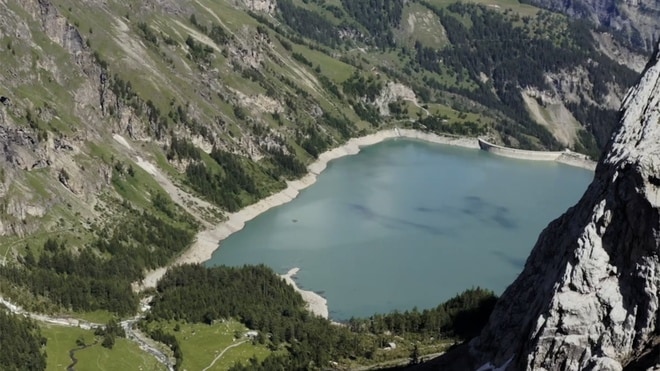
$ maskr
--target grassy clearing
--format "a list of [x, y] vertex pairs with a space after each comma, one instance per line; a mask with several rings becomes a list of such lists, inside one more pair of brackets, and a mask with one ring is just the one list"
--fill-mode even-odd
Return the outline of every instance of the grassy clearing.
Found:
[[228, 28], [230, 32], [235, 33], [239, 32], [247, 25], [252, 27], [256, 27], [257, 21], [251, 17], [245, 12], [240, 10], [233, 6], [229, 2], [206, 0], [196, 0], [195, 2], [199, 7], [199, 13], [202, 14], [206, 12], [210, 15], [209, 19], [218, 22], [221, 20], [223, 25]]
[[46, 348], [47, 354], [47, 370], [64, 370], [72, 362], [68, 354], [69, 350], [76, 347], [76, 340], [82, 336], [87, 341], [92, 341], [94, 336], [92, 332], [76, 328], [47, 325], [41, 327], [42, 334], [47, 340], [47, 344]]
[[[126, 162], [122, 162], [123, 174], [116, 174], [119, 172], [115, 169], [112, 182], [114, 183], [115, 189], [123, 198], [128, 200], [143, 208], [149, 208], [151, 205], [151, 197], [154, 192], [166, 193], [153, 177], [135, 163]], [[132, 169], [133, 175], [128, 174], [129, 168]]]
[[[535, 16], [539, 12], [539, 8], [527, 4], [523, 4], [516, 0], [465, 0], [466, 3], [473, 3], [485, 5], [497, 10], [503, 11], [509, 9], [510, 9], [522, 16]], [[431, 4], [443, 7], [450, 5], [457, 2], [456, 0], [428, 0]]]
[[[220, 354], [224, 349], [245, 339], [244, 334], [249, 330], [242, 324], [235, 321], [227, 321], [211, 325], [201, 324], [179, 324], [179, 331], [174, 331], [176, 322], [159, 322], [164, 331], [175, 335], [181, 346], [184, 361], [182, 369], [189, 370], [201, 370], [209, 366], [216, 356]], [[250, 358], [255, 357], [260, 360], [264, 359], [271, 352], [263, 345], [253, 345], [250, 340], [226, 351], [221, 358], [217, 360], [211, 370], [226, 370], [237, 362], [247, 362]], [[237, 334], [240, 338], [236, 339]]]
[[353, 73], [355, 69], [354, 67], [349, 65], [318, 51], [312, 50], [305, 46], [293, 44], [293, 52], [300, 53], [315, 66], [321, 66], [322, 72], [326, 76], [337, 83], [341, 83], [349, 78]]
[[25, 177], [27, 186], [31, 191], [35, 193], [34, 195], [45, 199], [50, 196], [50, 192], [46, 189], [46, 185], [49, 184], [48, 179], [50, 176], [48, 169], [38, 169], [30, 172], [26, 172]]
[[[75, 367], [76, 371], [97, 370], [117, 371], [132, 370], [153, 371], [166, 369], [154, 357], [140, 350], [136, 344], [124, 339], [116, 339], [115, 345], [112, 350], [102, 347], [99, 343], [88, 348], [76, 352], [76, 357], [79, 361]], [[85, 344], [91, 344], [96, 340], [92, 331], [84, 330], [79, 328], [45, 325], [41, 328], [43, 336], [47, 339], [47, 370], [64, 370], [72, 362], [69, 356], [69, 350], [77, 347], [76, 342], [80, 338], [84, 339]]]
[[96, 311], [75, 313], [75, 317], [89, 322], [105, 324], [111, 319], [117, 316], [105, 310], [98, 310]]
[[76, 353], [79, 363], [76, 367], [76, 371], [90, 370], [103, 371], [118, 371], [133, 370], [150, 371], [165, 370], [165, 367], [159, 363], [154, 357], [139, 349], [136, 344], [125, 339], [117, 339], [113, 349], [109, 350], [100, 346], [100, 344], [91, 347]]
[[483, 116], [476, 113], [459, 111], [445, 105], [439, 104], [428, 104], [428, 111], [433, 115], [443, 115], [447, 116], [449, 121], [455, 122], [476, 121], [480, 119], [484, 120], [485, 118]]

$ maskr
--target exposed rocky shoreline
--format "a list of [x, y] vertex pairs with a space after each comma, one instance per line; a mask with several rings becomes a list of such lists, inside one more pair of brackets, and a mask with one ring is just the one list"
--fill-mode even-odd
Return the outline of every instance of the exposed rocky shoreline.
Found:
[[[476, 138], [444, 136], [408, 129], [401, 129], [395, 128], [380, 131], [376, 133], [357, 138], [351, 139], [343, 145], [323, 153], [319, 156], [317, 160], [308, 166], [308, 174], [297, 180], [287, 182], [287, 188], [263, 199], [234, 213], [228, 214], [227, 220], [215, 226], [203, 230], [198, 233], [195, 241], [171, 266], [189, 263], [202, 263], [210, 259], [213, 253], [219, 246], [220, 242], [244, 227], [246, 223], [272, 208], [289, 202], [296, 198], [302, 190], [314, 184], [319, 174], [324, 170], [330, 161], [346, 156], [359, 154], [361, 147], [373, 145], [388, 140], [399, 138], [414, 139], [432, 143], [450, 145], [474, 149], [480, 149]], [[166, 272], [169, 266], [159, 268], [148, 272], [141, 284], [142, 289], [155, 287], [158, 281]], [[327, 304], [325, 302], [326, 309], [313, 311], [316, 314], [323, 314], [327, 318]], [[310, 309], [318, 306], [316, 302], [308, 302]], [[304, 291], [298, 289], [305, 299]]]

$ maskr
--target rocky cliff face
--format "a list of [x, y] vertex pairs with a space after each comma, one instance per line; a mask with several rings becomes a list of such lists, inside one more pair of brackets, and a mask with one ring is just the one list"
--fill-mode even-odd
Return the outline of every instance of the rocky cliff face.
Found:
[[[638, 85], [630, 91], [623, 104], [621, 126], [613, 136], [597, 168], [594, 180], [579, 203], [553, 222], [544, 230], [526, 263], [524, 270], [502, 296], [481, 336], [471, 342], [469, 351], [475, 368], [487, 370], [508, 365], [502, 369], [553, 370], [620, 370], [644, 356], [657, 342], [660, 330], [660, 52], [656, 52]], [[657, 358], [650, 363], [660, 362]]]

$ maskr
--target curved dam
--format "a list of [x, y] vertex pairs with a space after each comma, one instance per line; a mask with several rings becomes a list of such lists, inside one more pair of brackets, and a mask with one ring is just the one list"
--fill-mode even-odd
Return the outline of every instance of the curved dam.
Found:
[[538, 151], [524, 150], [504, 147], [490, 143], [478, 137], [478, 141], [480, 149], [502, 156], [506, 157], [529, 160], [544, 161], [556, 161], [561, 155], [565, 153], [564, 151]]
[[562, 151], [536, 151], [511, 148], [500, 146], [486, 141], [478, 137], [478, 143], [480, 149], [494, 154], [500, 156], [519, 159], [537, 161], [554, 161], [573, 166], [577, 166], [591, 170], [595, 169], [596, 163], [588, 158], [587, 156], [568, 150]]

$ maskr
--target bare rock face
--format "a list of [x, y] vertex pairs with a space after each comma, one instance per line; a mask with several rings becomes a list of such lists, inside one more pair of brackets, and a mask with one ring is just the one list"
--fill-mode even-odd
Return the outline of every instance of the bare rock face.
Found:
[[[630, 91], [623, 103], [621, 125], [615, 133], [597, 167], [594, 180], [578, 204], [548, 226], [540, 236], [521, 274], [502, 296], [481, 336], [470, 343], [469, 353], [473, 367], [483, 370], [503, 369], [514, 370], [622, 370], [644, 356], [660, 337], [660, 50], [652, 59], [638, 85]], [[644, 369], [660, 361], [655, 360]]]
[[418, 105], [415, 92], [409, 87], [400, 83], [390, 82], [381, 90], [380, 94], [375, 99], [374, 103], [382, 116], [389, 116], [390, 114], [389, 104], [400, 100], [413, 102], [413, 104]]
[[250, 10], [258, 12], [264, 12], [269, 14], [273, 14], [277, 8], [277, 4], [275, 0], [243, 0], [244, 5], [248, 7]]

